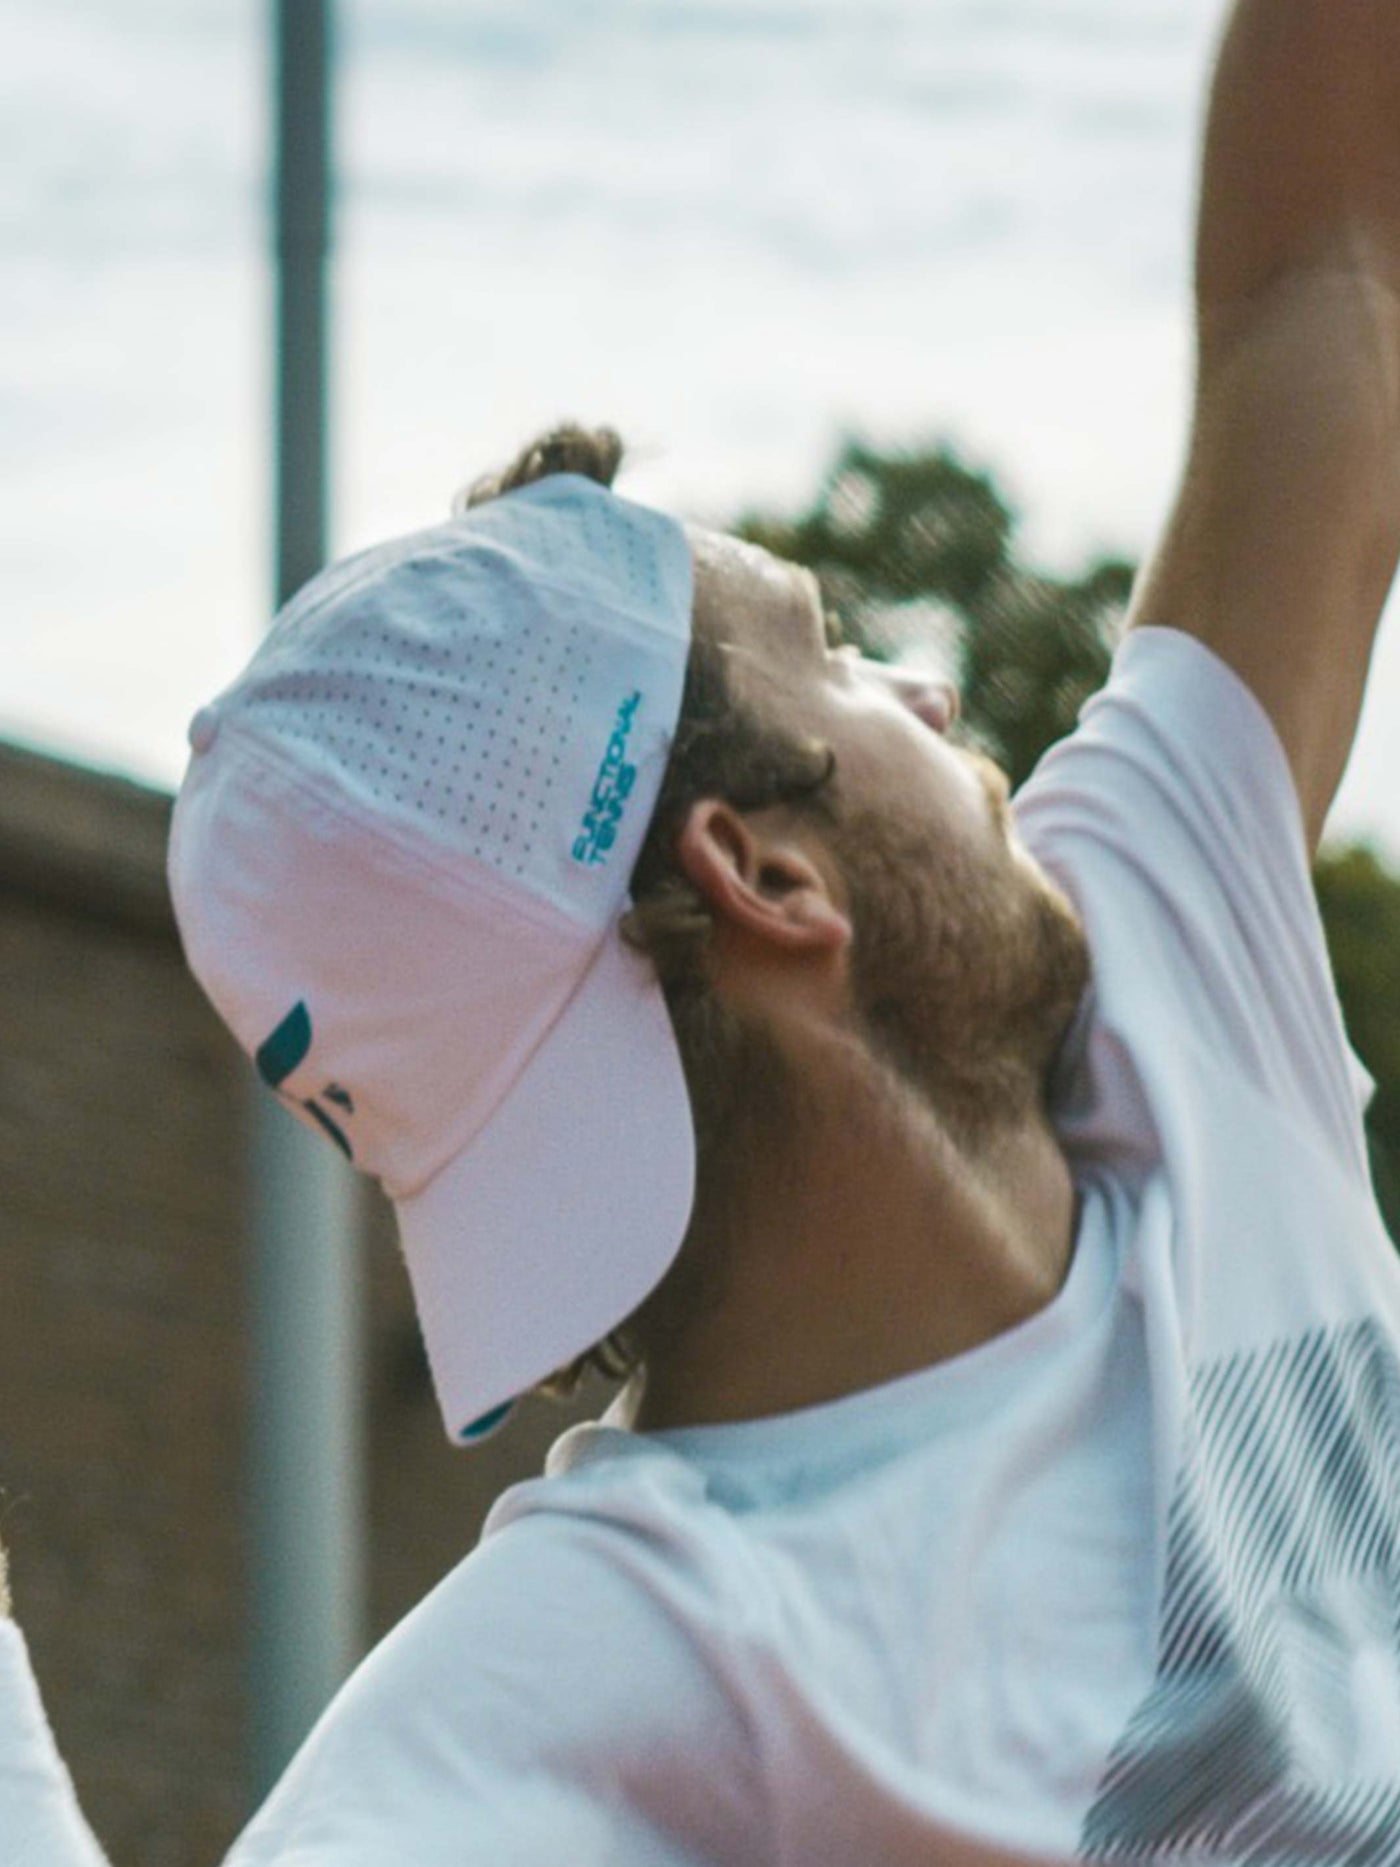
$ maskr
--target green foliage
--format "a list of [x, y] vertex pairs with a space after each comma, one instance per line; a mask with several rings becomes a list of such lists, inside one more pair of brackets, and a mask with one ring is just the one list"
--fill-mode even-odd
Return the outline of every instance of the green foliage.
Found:
[[[810, 509], [792, 521], [746, 514], [732, 528], [735, 533], [816, 571], [848, 638], [880, 660], [923, 654], [951, 670], [960, 685], [967, 736], [1000, 763], [1019, 787], [1046, 749], [1075, 726], [1082, 703], [1104, 683], [1135, 578], [1133, 564], [1101, 557], [1075, 579], [1060, 580], [1021, 563], [1013, 550], [1017, 518], [989, 475], [973, 470], [942, 442], [883, 454], [850, 438], [844, 442]], [[1376, 1190], [1393, 1237], [1400, 1238], [1400, 879], [1387, 871], [1369, 846], [1324, 849], [1314, 875], [1348, 1033], [1378, 1085], [1367, 1120]]]

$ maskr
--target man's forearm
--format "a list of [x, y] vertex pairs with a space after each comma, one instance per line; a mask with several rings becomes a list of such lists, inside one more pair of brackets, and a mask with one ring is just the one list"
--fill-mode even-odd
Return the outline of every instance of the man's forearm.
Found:
[[1323, 267], [1355, 268], [1400, 291], [1400, 0], [1236, 0], [1226, 25], [1212, 83], [1202, 177], [1196, 277], [1198, 303], [1203, 314], [1256, 296], [1285, 276]]

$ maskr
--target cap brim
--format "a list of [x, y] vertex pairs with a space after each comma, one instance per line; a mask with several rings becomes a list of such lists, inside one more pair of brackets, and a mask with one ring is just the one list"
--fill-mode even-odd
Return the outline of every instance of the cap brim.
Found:
[[694, 1129], [682, 1065], [662, 992], [650, 963], [624, 945], [614, 924], [563, 1012], [485, 1128], [416, 1195], [395, 1202], [399, 1229], [435, 1387], [449, 1436], [460, 1443], [474, 1423], [588, 1349], [629, 1314], [658, 1283], [677, 1255], [692, 1210], [695, 1173]]

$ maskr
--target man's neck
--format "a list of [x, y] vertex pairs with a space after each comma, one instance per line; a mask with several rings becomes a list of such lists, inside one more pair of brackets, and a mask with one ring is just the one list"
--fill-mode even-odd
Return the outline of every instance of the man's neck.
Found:
[[749, 1200], [744, 1222], [711, 1248], [711, 1262], [678, 1288], [661, 1333], [647, 1345], [647, 1375], [633, 1425], [641, 1431], [759, 1417], [819, 1404], [955, 1357], [1026, 1320], [1054, 1299], [1069, 1270], [1078, 1215], [1075, 1188], [1055, 1134], [1035, 1097], [971, 1157], [922, 1102], [885, 1084], [873, 1095], [848, 1082], [829, 1098], [827, 1112]]

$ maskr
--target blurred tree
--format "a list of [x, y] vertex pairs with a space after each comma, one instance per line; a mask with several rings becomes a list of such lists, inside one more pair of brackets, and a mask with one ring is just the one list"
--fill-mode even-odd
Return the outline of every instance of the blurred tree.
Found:
[[[1105, 681], [1137, 568], [1118, 558], [1096, 558], [1079, 578], [1059, 579], [1021, 563], [1013, 549], [1018, 518], [989, 475], [970, 468], [943, 442], [882, 453], [851, 437], [843, 442], [810, 510], [791, 520], [748, 512], [729, 529], [815, 571], [848, 639], [879, 660], [928, 659], [952, 673], [960, 685], [967, 735], [1021, 784], [1046, 748], [1074, 728], [1082, 704]], [[1348, 1034], [1378, 1085], [1366, 1122], [1376, 1188], [1392, 1237], [1400, 1241], [1400, 904], [1400, 878], [1388, 872], [1369, 845], [1324, 848], [1314, 873]]]

